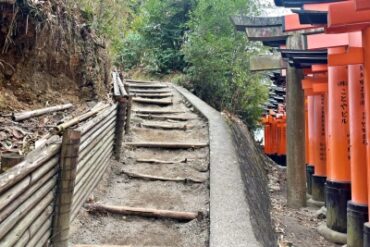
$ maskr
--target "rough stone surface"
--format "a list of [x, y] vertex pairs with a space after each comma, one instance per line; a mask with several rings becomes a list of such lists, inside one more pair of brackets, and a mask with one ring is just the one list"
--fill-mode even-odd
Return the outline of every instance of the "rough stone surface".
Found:
[[210, 142], [210, 247], [240, 247], [244, 246], [253, 247], [263, 246], [257, 240], [254, 234], [250, 217], [250, 209], [246, 199], [246, 195], [236, 151], [233, 145], [233, 138], [229, 127], [219, 112], [214, 109], [182, 87], [175, 87], [197, 110], [207, 118], [209, 122]]

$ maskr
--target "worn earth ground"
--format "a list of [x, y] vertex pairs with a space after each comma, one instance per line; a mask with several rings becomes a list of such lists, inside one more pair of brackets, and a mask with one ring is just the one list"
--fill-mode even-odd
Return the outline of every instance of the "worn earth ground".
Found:
[[[123, 150], [120, 161], [112, 160], [110, 166], [103, 179], [90, 197], [90, 202], [120, 206], [127, 206], [193, 212], [202, 212], [203, 217], [187, 222], [183, 222], [166, 219], [151, 218], [136, 216], [122, 216], [89, 212], [83, 208], [73, 223], [72, 230], [72, 243], [77, 244], [120, 244], [138, 246], [208, 246], [209, 236], [209, 148], [189, 149], [178, 149], [174, 150], [147, 148], [132, 148], [126, 145]], [[176, 91], [172, 90], [173, 96], [173, 105], [162, 107], [151, 104], [134, 103], [133, 110], [167, 110], [184, 112], [176, 114], [171, 113], [170, 116], [182, 116], [190, 120], [184, 121], [144, 119], [133, 113], [130, 132], [125, 138], [124, 143], [133, 142], [144, 142], [208, 143], [208, 127], [206, 121], [192, 111], [193, 110]], [[177, 177], [202, 180], [202, 183], [162, 181], [154, 180], [146, 180], [128, 177], [124, 172], [129, 172], [173, 178]], [[142, 123], [146, 124], [187, 125], [186, 130], [163, 130], [143, 127]], [[137, 159], [153, 159], [165, 161], [177, 161], [173, 164], [154, 164], [137, 162]], [[186, 160], [188, 162], [176, 162]]]

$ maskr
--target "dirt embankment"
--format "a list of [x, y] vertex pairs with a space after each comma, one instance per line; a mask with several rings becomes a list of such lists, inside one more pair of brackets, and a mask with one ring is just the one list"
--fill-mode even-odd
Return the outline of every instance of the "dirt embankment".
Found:
[[17, 0], [15, 5], [0, 3], [0, 111], [31, 108], [65, 102], [77, 103], [78, 102], [105, 98], [110, 79], [110, 63], [107, 56], [104, 42], [98, 38], [82, 17], [78, 9], [72, 6], [67, 6], [64, 0], [37, 1], [23, 0]]

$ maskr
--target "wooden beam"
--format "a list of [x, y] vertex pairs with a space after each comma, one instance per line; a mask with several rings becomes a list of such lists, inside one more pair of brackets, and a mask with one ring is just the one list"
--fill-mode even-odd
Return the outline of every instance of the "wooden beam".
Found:
[[285, 63], [282, 59], [280, 54], [276, 54], [272, 55], [252, 56], [250, 59], [250, 70], [252, 71], [256, 71], [275, 70], [283, 69], [287, 68]]
[[254, 41], [268, 41], [283, 40], [287, 38], [289, 34], [284, 33], [281, 26], [275, 26], [271, 27], [247, 27], [246, 29], [246, 33], [249, 40]]

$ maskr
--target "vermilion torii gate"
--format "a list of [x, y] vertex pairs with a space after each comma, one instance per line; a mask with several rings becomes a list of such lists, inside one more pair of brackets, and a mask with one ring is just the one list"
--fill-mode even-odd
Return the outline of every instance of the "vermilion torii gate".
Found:
[[[348, 246], [370, 246], [370, 224], [365, 222], [369, 222], [368, 213], [369, 190], [370, 184], [367, 179], [370, 174], [370, 31], [370, 1], [362, 0], [355, 0], [339, 2], [316, 0], [275, 0], [278, 6], [293, 7], [296, 14], [280, 17], [282, 28], [277, 23], [278, 17], [274, 17], [274, 23], [259, 18], [257, 22], [248, 24], [244, 28], [250, 40], [260, 40], [264, 42], [270, 42], [271, 36], [276, 43], [276, 38], [287, 39], [287, 49], [280, 49], [281, 57], [277, 55], [273, 58], [265, 59], [270, 61], [269, 66], [273, 65], [277, 68], [282, 64], [281, 59], [287, 61], [288, 100], [287, 113], [288, 130], [287, 141], [288, 169], [290, 164], [296, 165], [298, 160], [288, 158], [302, 151], [289, 147], [289, 143], [298, 143], [294, 138], [301, 135], [294, 132], [294, 136], [289, 136], [290, 128], [289, 119], [298, 119], [297, 108], [289, 108], [289, 99], [297, 100], [299, 95], [303, 100], [303, 95], [297, 90], [295, 95], [290, 94], [289, 86], [300, 85], [301, 80], [308, 104], [308, 161], [314, 165], [315, 173], [312, 177], [314, 181], [313, 198], [317, 200], [323, 200], [323, 185], [326, 177], [325, 189], [326, 193], [325, 200], [327, 208], [327, 222], [325, 227], [320, 227], [321, 233], [326, 237], [336, 242], [348, 242]], [[262, 65], [261, 57], [250, 62], [263, 70]], [[300, 170], [291, 171], [297, 177], [301, 177]], [[302, 36], [302, 30], [311, 30], [311, 32]], [[266, 31], [269, 24], [271, 31]]]
[[[370, 49], [370, 2], [361, 0], [338, 2], [307, 0], [303, 1], [277, 0], [276, 5], [291, 7], [299, 7], [300, 9], [294, 10], [299, 16], [300, 24], [320, 25], [325, 26], [325, 33], [336, 33], [340, 35], [332, 35], [322, 34], [307, 36], [308, 49], [328, 48], [328, 157], [327, 168], [328, 178], [326, 186], [326, 203], [328, 211], [327, 218], [327, 230], [320, 231], [328, 238], [337, 236], [331, 240], [342, 242], [340, 234], [334, 234], [340, 232], [345, 233], [348, 228], [348, 246], [370, 246], [369, 235], [370, 230], [368, 222], [365, 226], [363, 235], [363, 223], [368, 221], [368, 179], [370, 159], [370, 133], [369, 129], [370, 123], [370, 65], [369, 61]], [[362, 38], [360, 33], [354, 33], [361, 30]]]

